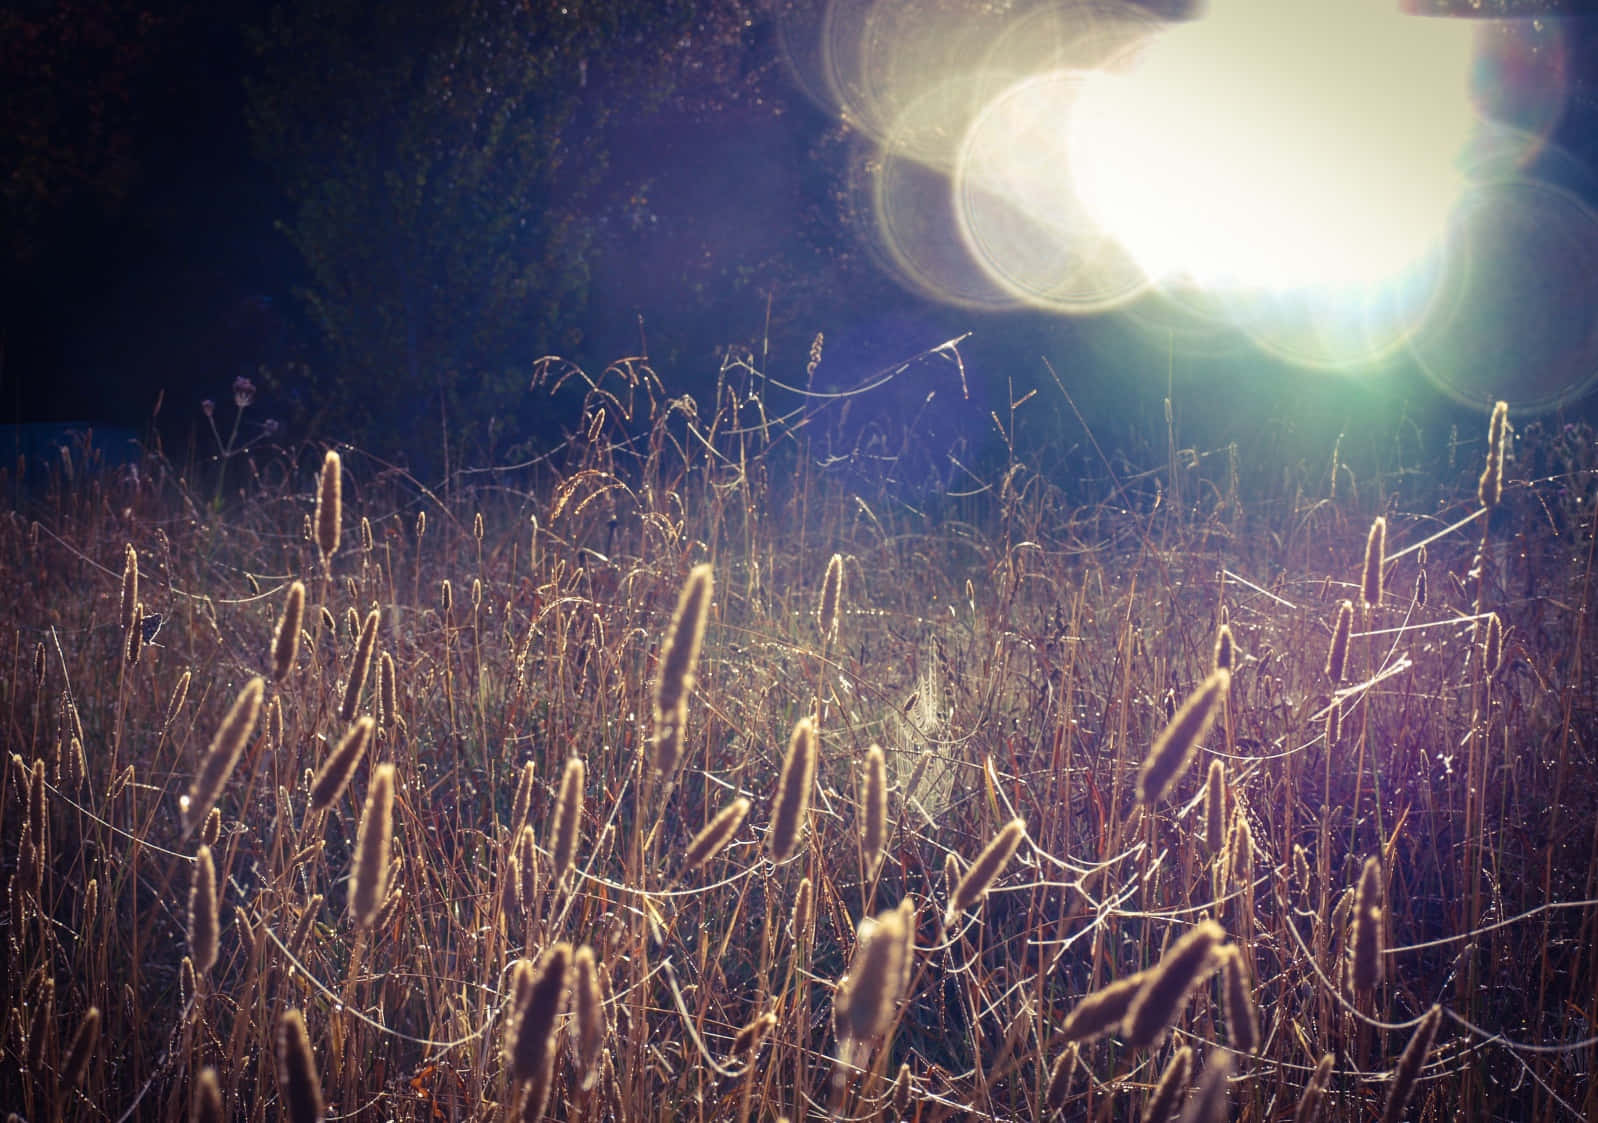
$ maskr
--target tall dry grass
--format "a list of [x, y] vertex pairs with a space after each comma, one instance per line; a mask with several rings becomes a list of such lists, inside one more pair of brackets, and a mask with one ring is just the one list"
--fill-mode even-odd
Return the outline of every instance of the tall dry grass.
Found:
[[[240, 503], [216, 508], [155, 458], [134, 478], [55, 473], [0, 523], [0, 588], [10, 632], [0, 664], [6, 754], [0, 816], [6, 907], [0, 1100], [28, 1120], [170, 1118], [936, 1119], [1239, 1119], [1575, 1119], [1598, 1116], [1592, 1012], [1598, 1000], [1598, 815], [1589, 616], [1595, 460], [1590, 433], [1511, 440], [1502, 415], [1445, 445], [1398, 433], [1392, 456], [1340, 448], [1331, 475], [1281, 444], [1188, 450], [1168, 431], [1146, 473], [1085, 437], [1063, 484], [1010, 416], [994, 457], [938, 457], [890, 377], [843, 399], [796, 397], [768, 374], [730, 363], [707, 402], [670, 397], [644, 362], [630, 360], [596, 376], [548, 363], [536, 392], [574, 403], [573, 439], [548, 457], [427, 487], [353, 449], [260, 462]], [[132, 663], [125, 633], [149, 612], [166, 623]], [[947, 376], [941, 350], [909, 369]]]

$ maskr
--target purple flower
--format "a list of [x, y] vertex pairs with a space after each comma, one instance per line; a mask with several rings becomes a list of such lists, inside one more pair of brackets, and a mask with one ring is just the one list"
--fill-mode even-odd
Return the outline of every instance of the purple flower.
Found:
[[248, 377], [240, 376], [235, 378], [232, 389], [236, 406], [241, 410], [249, 406], [253, 401], [256, 389], [254, 383]]
[[275, 419], [269, 418], [264, 421], [262, 426], [264, 435], [269, 437], [276, 434], [279, 429], [279, 422]]
[[204, 415], [208, 418], [212, 418], [214, 414], [215, 404], [212, 399], [204, 399], [201, 403], [201, 408]]

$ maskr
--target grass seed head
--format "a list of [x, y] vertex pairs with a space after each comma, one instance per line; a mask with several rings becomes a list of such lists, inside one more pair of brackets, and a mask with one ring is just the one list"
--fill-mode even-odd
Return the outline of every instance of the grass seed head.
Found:
[[1213, 759], [1209, 766], [1206, 787], [1206, 846], [1210, 854], [1219, 855], [1225, 843], [1226, 821], [1226, 787], [1225, 768], [1221, 759]]
[[1422, 1018], [1414, 1031], [1395, 1068], [1393, 1079], [1382, 1115], [1382, 1123], [1400, 1123], [1413, 1093], [1416, 1081], [1434, 1042], [1441, 1018], [1441, 1007], [1434, 1004]]
[[290, 1008], [279, 1018], [276, 1036], [276, 1068], [284, 1114], [289, 1123], [321, 1123], [324, 1113], [322, 1094], [316, 1066], [303, 1016], [299, 1010]]
[[677, 763], [677, 754], [668, 755], [660, 750], [660, 731], [669, 724], [677, 727], [676, 742], [680, 748], [680, 724], [685, 712], [683, 705], [694, 686], [696, 669], [714, 589], [713, 568], [708, 564], [699, 564], [691, 570], [682, 590], [667, 633], [656, 682], [654, 699], [657, 734], [656, 771], [668, 775]]
[[1353, 621], [1353, 603], [1346, 599], [1340, 602], [1326, 662], [1326, 674], [1334, 685], [1342, 682], [1345, 676], [1347, 656]]
[[285, 602], [284, 608], [276, 629], [271, 650], [272, 674], [274, 681], [281, 682], [291, 671], [297, 656], [300, 633], [302, 629], [306, 590], [302, 582], [294, 581], [290, 586]]
[[1478, 500], [1485, 509], [1491, 511], [1500, 503], [1502, 491], [1503, 463], [1507, 430], [1507, 403], [1500, 400], [1495, 403], [1490, 419], [1487, 450], [1483, 472], [1478, 483]]
[[358, 825], [349, 901], [349, 909], [357, 924], [363, 927], [372, 927], [387, 897], [387, 882], [392, 830], [392, 812], [395, 765], [383, 762], [374, 769], [364, 808]]
[[584, 803], [585, 764], [580, 758], [573, 757], [567, 761], [564, 769], [551, 832], [552, 841], [552, 884], [556, 886], [573, 866], [576, 858]]
[[208, 973], [217, 961], [219, 953], [218, 893], [215, 869], [210, 846], [200, 845], [192, 866], [188, 922], [188, 940], [190, 955], [200, 973]]
[[125, 546], [119, 613], [119, 624], [125, 635], [130, 632], [137, 629], [137, 619], [139, 584], [139, 572], [137, 552], [131, 543]]
[[881, 861], [886, 842], [887, 824], [887, 783], [885, 757], [881, 745], [873, 744], [868, 746], [861, 786], [862, 834], [862, 847], [868, 874], [874, 874]]
[[1007, 823], [974, 860], [951, 894], [945, 926], [950, 928], [960, 915], [981, 901], [1012, 858], [1025, 835], [1025, 822], [1018, 818]]
[[1496, 612], [1489, 614], [1482, 643], [1482, 664], [1483, 672], [1489, 680], [1495, 677], [1502, 665], [1503, 647], [1502, 640], [1503, 636], [1501, 619]]
[[573, 1001], [576, 1017], [577, 1038], [576, 1042], [582, 1089], [586, 1091], [594, 1086], [600, 1074], [600, 1059], [607, 1035], [603, 998], [596, 959], [592, 948], [585, 944], [577, 949], [574, 959]]
[[768, 841], [771, 859], [779, 864], [793, 855], [803, 835], [813, 787], [818, 753], [815, 719], [807, 716], [797, 722], [792, 733], [779, 780]]
[[1208, 976], [1215, 966], [1215, 950], [1225, 938], [1225, 933], [1215, 921], [1201, 922], [1180, 938], [1148, 973], [1148, 977], [1129, 1005], [1122, 1032], [1132, 1047], [1151, 1047], [1157, 1043], [1176, 1019], [1188, 997]]
[[1362, 600], [1367, 609], [1377, 607], [1381, 604], [1384, 588], [1384, 570], [1386, 558], [1386, 519], [1380, 516], [1374, 519], [1368, 534], [1362, 572], [1361, 589]]
[[341, 491], [341, 460], [337, 451], [329, 449], [325, 455], [320, 475], [315, 508], [314, 526], [317, 546], [326, 565], [339, 548], [342, 516]]
[[508, 827], [510, 833], [513, 838], [529, 821], [532, 797], [536, 780], [536, 769], [533, 760], [527, 760], [522, 766], [515, 795], [513, 801], [511, 817]]
[[1067, 1016], [1061, 1029], [1066, 1040], [1072, 1042], [1085, 1042], [1107, 1033], [1124, 1020], [1131, 1003], [1148, 979], [1148, 971], [1141, 971], [1109, 983], [1082, 998]]
[[1331, 1076], [1335, 1059], [1333, 1054], [1328, 1052], [1321, 1057], [1302, 1094], [1292, 1123], [1314, 1123], [1319, 1117], [1319, 1109]]
[[395, 661], [391, 653], [385, 649], [379, 657], [378, 696], [378, 718], [385, 730], [396, 727], [398, 717], [397, 672]]
[[361, 694], [369, 675], [375, 649], [378, 628], [380, 621], [380, 610], [374, 607], [370, 610], [361, 626], [350, 668], [350, 673], [339, 711], [340, 720], [347, 722], [352, 721], [359, 707]]
[[801, 879], [795, 894], [795, 899], [790, 919], [790, 934], [795, 941], [803, 941], [808, 934], [813, 911], [813, 884], [810, 878], [806, 877]]
[[1191, 1079], [1194, 1057], [1192, 1047], [1184, 1046], [1175, 1053], [1162, 1071], [1141, 1117], [1142, 1123], [1169, 1123]]
[[1137, 783], [1137, 794], [1140, 802], [1151, 804], [1159, 801], [1188, 766], [1199, 742], [1207, 735], [1215, 720], [1220, 704], [1230, 685], [1230, 671], [1216, 668], [1206, 679], [1180, 706], [1156, 740], [1140, 772]]
[[729, 1056], [742, 1057], [750, 1054], [757, 1050], [777, 1021], [775, 1013], [767, 1011], [744, 1025], [735, 1036], [729, 1050]]
[[749, 799], [740, 797], [722, 809], [691, 841], [684, 854], [683, 863], [684, 870], [694, 870], [705, 864], [725, 847], [743, 823], [751, 805]]
[[61, 1087], [69, 1089], [78, 1087], [84, 1080], [100, 1035], [101, 1012], [97, 1006], [90, 1006], [80, 1021], [69, 1047], [67, 1057], [62, 1067], [60, 1081]]
[[313, 813], [325, 811], [335, 803], [348, 785], [362, 758], [374, 727], [373, 717], [364, 715], [348, 729], [335, 748], [324, 761], [312, 780], [309, 798], [309, 810]]
[[1230, 1053], [1218, 1048], [1211, 1051], [1198, 1087], [1180, 1117], [1180, 1123], [1223, 1123], [1228, 1117], [1229, 1084], [1233, 1071], [1233, 1061]]
[[1213, 650], [1212, 669], [1223, 669], [1229, 672], [1233, 671], [1236, 655], [1234, 639], [1229, 625], [1222, 623], [1218, 629]]
[[1225, 983], [1224, 994], [1228, 1033], [1233, 1048], [1242, 1054], [1252, 1054], [1258, 1046], [1260, 1034], [1257, 1011], [1250, 992], [1249, 980], [1240, 947], [1234, 945], [1227, 949], [1225, 964]]
[[1382, 876], [1379, 860], [1371, 855], [1364, 864], [1353, 909], [1353, 982], [1356, 991], [1362, 993], [1372, 991], [1383, 979], [1382, 918]]
[[568, 943], [556, 943], [546, 950], [531, 972], [524, 972], [517, 988], [518, 1007], [512, 1018], [513, 1031], [508, 1042], [508, 1059], [513, 1076], [519, 1081], [532, 1081], [541, 1076], [554, 1059], [554, 1030], [565, 1003], [568, 970], [572, 959], [572, 949]]
[[817, 613], [818, 624], [823, 640], [828, 641], [836, 639], [842, 595], [843, 571], [843, 560], [841, 554], [834, 553], [829, 560], [825, 571]]
[[187, 794], [179, 802], [185, 837], [204, 819], [221, 794], [255, 728], [260, 712], [265, 686], [265, 680], [257, 675], [243, 687], [218, 728]]
[[885, 1031], [899, 997], [904, 946], [904, 915], [897, 907], [862, 921], [858, 931], [858, 940], [845, 985], [841, 982], [835, 998], [835, 1023], [841, 1040], [869, 1043]]
[[192, 1090], [190, 1114], [190, 1123], [224, 1123], [225, 1119], [217, 1071], [213, 1066], [206, 1066], [200, 1071]]
[[1078, 1045], [1073, 1041], [1058, 1055], [1050, 1069], [1045, 1094], [1045, 1104], [1052, 1112], [1059, 1112], [1064, 1107], [1070, 1091], [1071, 1080], [1079, 1060]]

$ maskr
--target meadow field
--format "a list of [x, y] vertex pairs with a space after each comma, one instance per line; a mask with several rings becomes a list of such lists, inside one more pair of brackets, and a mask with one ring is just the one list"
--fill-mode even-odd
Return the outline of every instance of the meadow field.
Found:
[[1175, 429], [1149, 435], [1156, 463], [1127, 463], [1084, 437], [1069, 481], [1011, 447], [952, 468], [870, 384], [842, 401], [786, 392], [746, 365], [728, 364], [712, 397], [675, 399], [642, 362], [591, 375], [552, 365], [533, 391], [571, 415], [564, 445], [509, 468], [459, 470], [433, 488], [353, 447], [267, 448], [179, 465], [152, 448], [136, 468], [98, 471], [82, 457], [9, 468], [0, 544], [4, 989], [0, 1100], [20, 1120], [458, 1120], [1569, 1120], [1598, 1119], [1598, 679], [1590, 672], [1595, 448], [1589, 428], [1480, 413], [1478, 428], [1367, 467], [1324, 448], [1185, 447]]

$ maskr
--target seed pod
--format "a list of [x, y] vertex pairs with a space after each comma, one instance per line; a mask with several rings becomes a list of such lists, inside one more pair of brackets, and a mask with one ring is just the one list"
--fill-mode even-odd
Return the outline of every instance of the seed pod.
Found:
[[1013, 856], [1025, 835], [1025, 822], [1018, 818], [1007, 823], [976, 858], [960, 880], [951, 896], [944, 927], [951, 927], [958, 916], [980, 902]]
[[208, 973], [216, 963], [219, 953], [218, 897], [216, 875], [210, 847], [202, 844], [198, 850], [192, 869], [188, 924], [188, 943], [191, 957], [199, 973]]
[[1175, 1053], [1162, 1072], [1141, 1117], [1143, 1123], [1168, 1123], [1190, 1080], [1194, 1056], [1193, 1050], [1185, 1045]]
[[341, 461], [338, 453], [330, 449], [326, 453], [320, 475], [316, 500], [314, 524], [317, 544], [325, 565], [336, 552], [340, 541], [342, 512], [341, 505]]
[[1382, 1123], [1400, 1123], [1413, 1093], [1415, 1083], [1432, 1047], [1441, 1018], [1441, 1006], [1433, 1005], [1423, 1017], [1412, 1035], [1397, 1064], [1382, 1118]]
[[1353, 982], [1356, 992], [1372, 991], [1383, 980], [1382, 917], [1382, 889], [1380, 865], [1376, 856], [1367, 859], [1364, 865], [1355, 902], [1352, 940], [1353, 954]]
[[750, 807], [750, 800], [740, 797], [724, 808], [700, 831], [690, 843], [684, 855], [683, 864], [685, 870], [697, 869], [719, 853], [741, 826]]
[[375, 768], [358, 828], [349, 901], [350, 914], [361, 927], [371, 927], [387, 897], [387, 879], [392, 831], [392, 812], [395, 765], [384, 762]]
[[868, 873], [873, 875], [881, 862], [886, 842], [887, 805], [887, 784], [885, 758], [880, 745], [872, 744], [867, 751], [861, 787], [862, 829], [862, 848]]
[[257, 675], [245, 685], [226, 714], [186, 795], [180, 799], [180, 810], [185, 837], [208, 814], [231, 775], [245, 746], [253, 733], [258, 719], [265, 687], [264, 679]]
[[553, 839], [552, 856], [552, 886], [557, 886], [575, 863], [583, 808], [585, 773], [585, 765], [581, 759], [573, 757], [565, 765], [551, 833]]
[[1155, 742], [1142, 767], [1138, 780], [1138, 799], [1147, 805], [1160, 800], [1181, 773], [1186, 770], [1198, 743], [1207, 735], [1217, 715], [1220, 702], [1229, 688], [1231, 672], [1218, 668], [1183, 702]]
[[296, 659], [300, 633], [303, 626], [303, 615], [306, 591], [303, 582], [295, 581], [291, 584], [274, 636], [271, 652], [274, 681], [281, 682], [290, 672]]
[[1191, 992], [1203, 982], [1215, 966], [1213, 952], [1226, 935], [1216, 922], [1206, 920], [1194, 927], [1172, 946], [1157, 965], [1148, 972], [1147, 980], [1132, 999], [1123, 1026], [1123, 1032], [1128, 1044], [1134, 1047], [1148, 1047], [1157, 1043], [1178, 1015]]
[[1386, 522], [1384, 517], [1377, 517], [1373, 522], [1368, 535], [1362, 573], [1361, 589], [1362, 601], [1367, 608], [1375, 608], [1381, 604], [1384, 587], [1384, 575], [1386, 543]]
[[1353, 603], [1346, 599], [1340, 602], [1326, 664], [1326, 674], [1334, 685], [1343, 682], [1353, 618]]
[[289, 1123], [322, 1123], [324, 1109], [318, 1074], [303, 1016], [299, 1010], [290, 1008], [280, 1017], [277, 1028], [276, 1043], [277, 1076], [284, 1113]]
[[768, 842], [772, 860], [780, 864], [794, 854], [804, 830], [814, 781], [818, 749], [814, 719], [808, 716], [799, 720], [793, 731], [780, 776]]
[[528, 823], [536, 772], [534, 762], [528, 759], [522, 766], [514, 799], [508, 830], [513, 838]]

